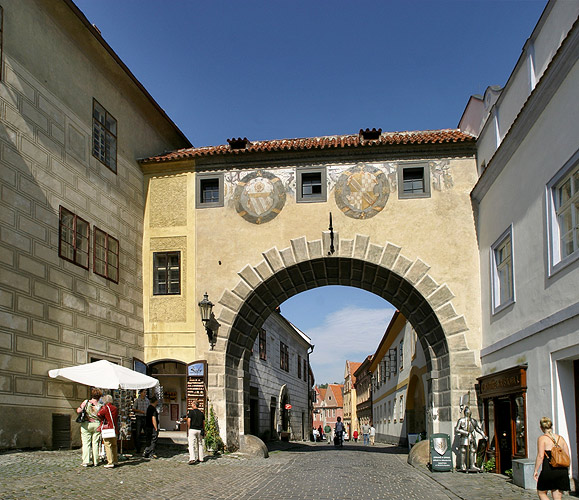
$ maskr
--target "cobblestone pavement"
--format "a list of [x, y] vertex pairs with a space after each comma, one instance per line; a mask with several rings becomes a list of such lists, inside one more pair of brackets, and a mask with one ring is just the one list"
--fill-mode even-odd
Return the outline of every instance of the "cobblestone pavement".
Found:
[[160, 447], [157, 459], [147, 460], [129, 456], [115, 469], [81, 467], [80, 450], [60, 451], [17, 451], [0, 454], [0, 497], [4, 500], [99, 499], [110, 497], [116, 500], [133, 499], [213, 499], [260, 500], [293, 499], [340, 500], [405, 499], [436, 500], [537, 499], [536, 493], [522, 491], [500, 476], [492, 474], [468, 475], [456, 473], [431, 473], [426, 469], [415, 468], [407, 464], [405, 450], [400, 448], [377, 445], [371, 448], [348, 443], [342, 450], [326, 444], [283, 444], [272, 450], [269, 459], [248, 458], [235, 454], [210, 459], [205, 463], [193, 466], [187, 464], [188, 456], [184, 447]]

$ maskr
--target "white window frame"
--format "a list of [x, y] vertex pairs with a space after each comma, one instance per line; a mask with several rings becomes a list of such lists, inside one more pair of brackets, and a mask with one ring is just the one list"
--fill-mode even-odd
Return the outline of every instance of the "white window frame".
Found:
[[[490, 248], [490, 260], [491, 282], [491, 303], [492, 315], [496, 314], [512, 304], [516, 302], [515, 289], [515, 279], [514, 266], [515, 262], [513, 248], [513, 225], [511, 224], [501, 235]], [[499, 273], [498, 265], [496, 259], [496, 251], [508, 240], [510, 240], [510, 255], [511, 263], [510, 267], [511, 273], [511, 294], [505, 301], [501, 303], [501, 295]]]
[[[549, 182], [546, 187], [547, 233], [548, 246], [549, 272], [549, 278], [579, 259], [579, 241], [576, 242], [577, 248], [569, 255], [563, 258], [561, 255], [560, 234], [560, 229], [557, 217], [557, 209], [556, 194], [557, 188], [566, 177], [571, 176], [576, 172], [579, 167], [579, 149], [574, 154]], [[579, 214], [571, 214], [575, 218], [572, 225], [576, 226], [579, 222], [577, 219]], [[579, 190], [575, 190], [574, 196], [577, 196]], [[575, 236], [579, 240], [579, 230]]]

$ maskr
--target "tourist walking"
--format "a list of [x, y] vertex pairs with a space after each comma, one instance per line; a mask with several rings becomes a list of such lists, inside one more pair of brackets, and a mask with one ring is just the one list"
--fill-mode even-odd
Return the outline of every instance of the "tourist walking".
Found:
[[159, 427], [159, 422], [157, 410], [158, 400], [156, 396], [152, 396], [150, 399], [150, 403], [146, 413], [145, 433], [147, 444], [143, 454], [143, 458], [158, 458], [155, 454], [158, 437]]
[[137, 454], [141, 454], [141, 435], [145, 428], [146, 416], [146, 412], [150, 402], [146, 394], [146, 389], [141, 389], [138, 396], [133, 403], [133, 410], [135, 417], [133, 437], [135, 450]]
[[[569, 456], [569, 449], [567, 444], [563, 437], [552, 432], [552, 420], [546, 416], [540, 419], [540, 425], [543, 435], [538, 438], [537, 447], [537, 455], [535, 463], [534, 477], [537, 482], [537, 491], [538, 495], [541, 500], [548, 500], [547, 492], [551, 489], [553, 500], [561, 500], [563, 491], [570, 491], [569, 471], [568, 467], [554, 467], [551, 465], [552, 451], [555, 446], [560, 446], [565, 453]], [[542, 469], [539, 475], [539, 468]]]
[[374, 445], [375, 443], [376, 428], [372, 425], [370, 426], [369, 437], [370, 445]]
[[[118, 410], [112, 403], [113, 399], [111, 395], [108, 394], [103, 397], [103, 405], [97, 415], [101, 419], [102, 423], [99, 429], [101, 433], [107, 459], [107, 464], [103, 467], [108, 468], [114, 468], [118, 463], [117, 443], [118, 429], [117, 423], [118, 419]], [[111, 435], [107, 436], [108, 431]]]
[[100, 399], [102, 395], [102, 390], [95, 388], [91, 388], [91, 398], [83, 401], [77, 409], [77, 413], [80, 414], [86, 409], [85, 418], [81, 425], [80, 429], [82, 446], [82, 463], [83, 467], [87, 467], [92, 464], [97, 467], [99, 460], [100, 433], [99, 429], [100, 421], [98, 417], [98, 412], [101, 407]]
[[324, 425], [324, 430], [327, 442], [327, 444], [331, 444], [332, 432], [332, 430], [329, 424], [327, 422], [325, 426]]
[[335, 446], [339, 446], [342, 447], [343, 445], [344, 435], [345, 429], [344, 425], [341, 421], [341, 417], [339, 416], [338, 415], [336, 424], [334, 430], [334, 442]]
[[369, 443], [369, 437], [370, 427], [367, 423], [363, 423], [365, 424], [362, 424], [361, 429], [363, 437], [363, 443], [364, 445], [368, 445]]
[[187, 415], [188, 442], [189, 456], [189, 465], [193, 465], [204, 461], [204, 447], [203, 443], [204, 425], [204, 415], [202, 411], [198, 409], [198, 405], [196, 401], [193, 401], [192, 408]]
[[358, 431], [356, 430], [354, 430], [353, 434], [353, 438], [354, 442], [357, 442], [358, 436]]

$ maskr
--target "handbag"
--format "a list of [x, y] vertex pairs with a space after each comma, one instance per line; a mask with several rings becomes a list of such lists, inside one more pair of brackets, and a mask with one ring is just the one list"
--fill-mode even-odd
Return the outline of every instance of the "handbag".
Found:
[[87, 410], [88, 400], [87, 400], [84, 407], [75, 420], [77, 423], [81, 423], [85, 421], [86, 420], [86, 416]]
[[570, 463], [570, 457], [565, 452], [558, 444], [560, 437], [560, 435], [557, 440], [553, 439], [554, 445], [551, 450], [551, 454], [550, 465], [555, 468], [569, 467]]
[[109, 412], [113, 426], [112, 428], [101, 428], [101, 434], [103, 439], [117, 438], [116, 437], [116, 430], [114, 426], [114, 423], [112, 415], [110, 408], [107, 404], [107, 408]]

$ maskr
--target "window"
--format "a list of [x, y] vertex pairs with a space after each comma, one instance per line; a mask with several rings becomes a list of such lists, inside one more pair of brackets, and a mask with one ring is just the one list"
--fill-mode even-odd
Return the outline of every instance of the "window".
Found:
[[286, 371], [287, 372], [289, 372], [289, 350], [287, 345], [280, 341], [280, 368]]
[[399, 418], [400, 422], [403, 422], [404, 420], [405, 413], [404, 404], [404, 397], [402, 394], [400, 397], [400, 410], [399, 408], [400, 413]]
[[303, 380], [307, 382], [308, 379], [307, 364], [305, 357], [303, 360]]
[[117, 172], [117, 120], [109, 114], [94, 98], [93, 100], [93, 148], [92, 152], [93, 156], [115, 173]]
[[403, 354], [404, 340], [402, 339], [399, 343], [399, 368], [401, 372], [403, 369]]
[[550, 255], [550, 274], [556, 272], [579, 258], [579, 150], [573, 156], [551, 181], [547, 187], [548, 205], [549, 249]]
[[297, 169], [297, 191], [296, 196], [297, 202], [323, 202], [327, 200], [326, 173], [325, 169], [315, 169], [310, 168], [306, 169]]
[[153, 295], [173, 295], [180, 294], [180, 252], [154, 252], [153, 257], [154, 288]]
[[198, 173], [196, 176], [196, 208], [201, 208], [224, 207], [223, 174], [217, 173]]
[[491, 247], [491, 287], [492, 313], [494, 314], [498, 312], [514, 302], [513, 264], [512, 245], [512, 226], [510, 226]]
[[93, 269], [94, 273], [112, 281], [118, 284], [119, 270], [119, 241], [96, 227], [94, 227], [93, 244]]
[[390, 350], [390, 369], [389, 373], [395, 374], [397, 371], [397, 350], [398, 349], [394, 348]]
[[265, 360], [267, 359], [266, 342], [266, 332], [264, 329], [260, 329], [259, 336], [259, 355], [260, 359]]
[[298, 370], [298, 378], [301, 379], [302, 367], [302, 362], [301, 355], [298, 355], [298, 360], [297, 364]]
[[398, 176], [399, 198], [409, 198], [430, 197], [430, 176], [428, 164], [406, 163], [398, 166]]
[[89, 269], [89, 235], [90, 227], [87, 221], [84, 220], [61, 206], [60, 208], [59, 231], [59, 256], [64, 259], [69, 261], [86, 269]]

